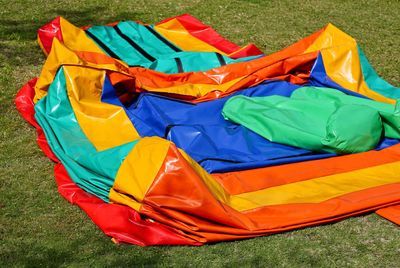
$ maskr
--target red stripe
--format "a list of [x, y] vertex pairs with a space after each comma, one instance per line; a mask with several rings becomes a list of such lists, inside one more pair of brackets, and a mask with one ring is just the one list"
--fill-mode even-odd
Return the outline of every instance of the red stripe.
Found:
[[47, 54], [50, 53], [51, 48], [53, 40], [53, 38], [57, 38], [61, 43], [63, 43], [63, 39], [61, 30], [60, 21], [60, 17], [57, 17], [52, 21], [42, 27], [38, 30], [38, 38], [43, 48]]
[[241, 47], [231, 42], [224, 38], [220, 35], [213, 29], [209, 26], [204, 24], [200, 21], [194, 17], [188, 14], [184, 14], [179, 16], [173, 17], [162, 21], [155, 25], [159, 25], [167, 22], [173, 19], [177, 19], [185, 28], [191, 35], [211, 45], [227, 54], [231, 54], [237, 51], [239, 52], [233, 58], [238, 58], [242, 57], [260, 55], [264, 53], [260, 50], [253, 44], [247, 45], [249, 46], [240, 51]]

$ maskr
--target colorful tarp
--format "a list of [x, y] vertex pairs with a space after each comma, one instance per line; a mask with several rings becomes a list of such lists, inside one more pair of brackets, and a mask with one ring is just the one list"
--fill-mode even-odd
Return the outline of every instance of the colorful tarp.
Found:
[[[24, 86], [16, 96], [17, 109], [38, 131], [38, 142], [47, 156], [56, 162], [55, 174], [60, 193], [70, 202], [79, 205], [100, 228], [115, 241], [143, 245], [178, 244], [197, 245], [212, 242], [253, 237], [336, 221], [354, 215], [385, 208], [380, 214], [390, 219], [396, 218], [397, 209], [389, 207], [400, 203], [400, 146], [396, 137], [381, 139], [375, 149], [366, 152], [342, 156], [318, 152], [271, 142], [244, 127], [225, 120], [221, 113], [224, 104], [233, 96], [264, 97], [275, 95], [288, 98], [304, 86], [328, 87], [352, 96], [361, 102], [364, 98], [393, 105], [400, 94], [399, 90], [378, 77], [353, 39], [330, 24], [314, 34], [276, 53], [265, 55], [253, 45], [240, 47], [224, 39], [212, 29], [189, 15], [182, 15], [151, 25], [134, 22], [121, 22], [108, 25], [79, 28], [60, 17], [41, 28], [38, 35], [39, 42], [47, 56], [41, 75]], [[392, 131], [399, 131], [396, 125], [390, 125]]]

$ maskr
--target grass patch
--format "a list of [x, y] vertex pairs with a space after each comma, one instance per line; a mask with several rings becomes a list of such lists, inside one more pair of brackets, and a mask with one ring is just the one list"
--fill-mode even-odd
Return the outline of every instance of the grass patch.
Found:
[[252, 41], [266, 52], [271, 53], [304, 37], [331, 22], [357, 39], [372, 64], [383, 78], [396, 85], [400, 86], [400, 22], [400, 3], [395, 1], [263, 1], [259, 0], [243, 1], [199, 1], [165, 1], [161, 0], [133, 1], [45, 1], [1, 1], [0, 20], [0, 211], [0, 266], [146, 266], [282, 266], [293, 267], [302, 266], [400, 267], [400, 228], [373, 214], [348, 219], [335, 224], [304, 229], [271, 236], [199, 247], [142, 247], [113, 244], [87, 217], [78, 207], [72, 206], [58, 195], [53, 176], [53, 165], [41, 152], [35, 142], [35, 131], [25, 123], [14, 108], [13, 99], [18, 89], [32, 77], [39, 75], [44, 58], [36, 42], [37, 29], [60, 14], [76, 25], [102, 24], [114, 21], [131, 19], [147, 22], [156, 22], [168, 17], [184, 13], [190, 13], [206, 23], [211, 25], [224, 36], [241, 45]]

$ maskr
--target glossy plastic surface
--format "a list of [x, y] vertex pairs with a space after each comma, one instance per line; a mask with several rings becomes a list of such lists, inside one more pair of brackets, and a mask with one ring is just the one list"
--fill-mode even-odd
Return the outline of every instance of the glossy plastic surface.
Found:
[[[167, 74], [140, 67], [130, 67], [120, 59], [109, 55], [84, 31], [60, 17], [54, 27], [58, 29], [38, 38], [51, 47], [41, 74], [34, 86], [35, 94], [29, 93], [31, 106], [25, 110], [32, 116], [36, 113], [38, 130], [41, 134], [40, 145], [54, 161], [60, 161], [64, 168], [57, 166], [56, 175], [63, 174], [60, 179], [61, 193], [69, 198], [77, 194], [83, 201], [78, 203], [107, 234], [121, 241], [143, 245], [154, 244], [197, 244], [265, 235], [334, 221], [400, 203], [400, 148], [396, 139], [385, 139], [377, 149], [362, 153], [326, 158], [292, 163], [293, 149], [283, 145], [267, 150], [268, 146], [259, 144], [260, 138], [243, 129], [236, 132], [224, 125], [220, 112], [226, 99], [233, 94], [266, 96], [275, 91], [285, 96], [300, 85], [316, 85], [333, 88], [350, 95], [394, 104], [398, 89], [373, 79], [354, 39], [330, 25], [285, 49], [261, 58], [230, 64], [204, 71]], [[175, 17], [155, 25], [152, 29], [169, 42], [183, 50], [218, 54], [228, 57], [235, 55], [249, 56], [255, 50], [239, 47], [222, 38], [211, 29], [188, 15]], [[209, 156], [224, 158], [223, 165], [213, 159], [204, 160]], [[232, 157], [245, 162], [225, 164]], [[21, 101], [28, 99], [21, 93], [16, 98]], [[72, 179], [74, 183], [69, 190], [70, 181], [66, 178]], [[187, 47], [183, 47], [181, 40], [186, 40]], [[277, 159], [272, 159], [275, 150]], [[212, 174], [206, 171], [221, 172]], [[140, 45], [140, 38], [135, 40]]]
[[271, 141], [294, 146], [315, 151], [322, 151], [338, 153], [355, 153], [369, 150], [375, 147], [382, 136], [400, 139], [399, 130], [400, 128], [398, 114], [394, 106], [348, 95], [334, 89], [313, 87], [301, 87], [293, 92], [289, 98], [277, 95], [268, 97], [249, 97], [239, 96], [231, 98], [224, 106], [222, 113], [226, 119], [242, 125], [252, 130]]

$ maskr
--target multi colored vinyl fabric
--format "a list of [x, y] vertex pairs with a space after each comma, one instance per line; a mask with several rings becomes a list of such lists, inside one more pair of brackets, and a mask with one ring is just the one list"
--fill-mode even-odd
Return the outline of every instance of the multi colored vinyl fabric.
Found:
[[[336, 221], [355, 215], [380, 210], [379, 214], [389, 219], [396, 219], [400, 202], [400, 148], [396, 101], [400, 91], [380, 78], [369, 64], [355, 40], [331, 25], [280, 51], [267, 56], [252, 44], [240, 47], [223, 38], [211, 28], [186, 13], [152, 25], [128, 21], [102, 26], [76, 27], [63, 18], [58, 18], [41, 28], [38, 35], [39, 42], [47, 56], [40, 77], [29, 82], [17, 94], [16, 105], [23, 117], [38, 129], [38, 143], [48, 157], [56, 162], [55, 173], [59, 191], [68, 201], [81, 207], [88, 215], [113, 241], [144, 245], [201, 245], [205, 243], [255, 237]], [[329, 102], [358, 108], [360, 124], [373, 138], [370, 144], [356, 144], [364, 150], [350, 150], [347, 155], [340, 155], [340, 150], [319, 150], [313, 147], [301, 148], [296, 144], [282, 144], [282, 140], [269, 140], [244, 126], [224, 119], [222, 112], [225, 106], [238, 99], [256, 99], [300, 99], [304, 102]], [[341, 127], [341, 136], [357, 140], [360, 136]], [[347, 115], [356, 113], [351, 109], [343, 109], [340, 120], [349, 123]], [[269, 128], [277, 137], [288, 134], [278, 127]], [[297, 113], [307, 112], [313, 115], [314, 107], [307, 108], [302, 106]], [[234, 112], [244, 115], [247, 109], [239, 107]], [[285, 111], [275, 107], [280, 114]]]
[[140, 66], [166, 73], [174, 73], [196, 71], [203, 71], [228, 64], [237, 62], [246, 61], [256, 58], [256, 56], [238, 58], [234, 59], [216, 52], [201, 52], [183, 51], [179, 48], [168, 41], [155, 31], [152, 26], [143, 25], [133, 22], [121, 22], [113, 26], [96, 26], [88, 28], [86, 32], [90, 38], [94, 40], [108, 55], [121, 60], [131, 66]]

